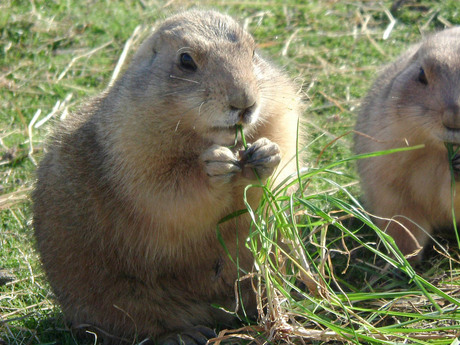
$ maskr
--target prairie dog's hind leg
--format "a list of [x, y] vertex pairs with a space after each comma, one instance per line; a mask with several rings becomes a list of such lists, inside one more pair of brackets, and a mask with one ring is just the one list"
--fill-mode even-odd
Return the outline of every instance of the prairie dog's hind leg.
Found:
[[379, 220], [377, 223], [378, 226], [393, 238], [400, 251], [405, 255], [411, 255], [407, 258], [413, 261], [420, 261], [422, 257], [422, 249], [423, 247], [429, 239], [428, 233], [430, 233], [430, 228], [429, 224], [421, 219], [404, 215], [404, 217], [395, 217], [391, 221]]

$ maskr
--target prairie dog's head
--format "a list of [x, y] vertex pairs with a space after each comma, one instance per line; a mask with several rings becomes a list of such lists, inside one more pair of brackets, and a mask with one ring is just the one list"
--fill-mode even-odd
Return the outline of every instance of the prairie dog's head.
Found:
[[389, 102], [394, 104], [398, 116], [403, 120], [408, 120], [414, 123], [414, 127], [419, 126], [436, 141], [460, 144], [460, 27], [439, 32], [427, 38], [420, 44], [404, 69], [393, 81], [389, 97]]
[[264, 107], [260, 80], [262, 75], [270, 74], [268, 64], [257, 54], [254, 40], [241, 26], [230, 17], [213, 11], [192, 10], [172, 16], [164, 21], [142, 45], [125, 73], [125, 81], [124, 92], [138, 109], [139, 116], [147, 117], [152, 116], [155, 123], [164, 122], [163, 126], [169, 126], [175, 130], [193, 131], [207, 140], [220, 144], [231, 144], [235, 137], [235, 126], [240, 123], [247, 133], [260, 121], [261, 108]]

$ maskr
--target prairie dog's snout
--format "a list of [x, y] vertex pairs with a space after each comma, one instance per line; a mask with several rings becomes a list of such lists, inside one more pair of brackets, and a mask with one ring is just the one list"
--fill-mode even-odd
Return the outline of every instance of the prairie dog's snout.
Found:
[[238, 69], [234, 68], [230, 71], [224, 87], [230, 111], [230, 116], [229, 121], [230, 125], [240, 124], [243, 125], [249, 125], [253, 123], [257, 120], [259, 107], [260, 107], [260, 92], [256, 72], [256, 68], [257, 58], [253, 55], [243, 60], [244, 66], [240, 65]]
[[[460, 131], [456, 133], [460, 126], [460, 47], [458, 42], [460, 38], [460, 30], [456, 28], [439, 33], [423, 42], [414, 56], [414, 60], [411, 65], [414, 71], [415, 83], [403, 85], [407, 88], [407, 94], [406, 105], [401, 101], [400, 108], [419, 107], [418, 117], [422, 127], [425, 122], [428, 130], [430, 123], [433, 127], [432, 134], [441, 142], [447, 142], [460, 143]], [[410, 111], [407, 116], [410, 117]]]
[[[436, 97], [438, 101], [439, 113], [441, 116], [441, 121], [447, 130], [456, 130], [460, 129], [460, 65], [456, 69], [454, 59], [457, 59], [457, 64], [460, 64], [460, 51], [444, 51], [449, 56], [437, 56], [440, 54], [432, 49], [428, 53], [434, 55], [422, 62], [420, 69], [419, 76], [419, 80], [426, 88], [430, 89], [433, 93], [432, 97]], [[436, 89], [439, 89], [439, 95], [437, 94]]]
[[236, 113], [238, 120], [237, 124], [249, 124], [256, 120], [259, 104], [258, 89], [255, 82], [248, 84], [243, 84], [237, 85], [233, 88], [229, 90], [228, 95], [228, 99], [231, 111]]
[[443, 125], [449, 130], [460, 130], [460, 111], [459, 102], [447, 101], [446, 104], [443, 109], [441, 117]]

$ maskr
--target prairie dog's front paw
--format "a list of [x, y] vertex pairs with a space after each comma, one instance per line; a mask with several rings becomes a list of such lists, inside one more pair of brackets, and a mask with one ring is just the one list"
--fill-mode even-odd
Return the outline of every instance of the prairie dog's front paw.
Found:
[[249, 147], [242, 155], [241, 161], [243, 168], [243, 176], [250, 179], [256, 179], [254, 172], [255, 171], [258, 177], [263, 180], [267, 178], [272, 174], [279, 164], [281, 160], [281, 155], [279, 146], [266, 138], [260, 138]]
[[242, 170], [235, 155], [229, 148], [215, 144], [210, 147], [210, 148], [203, 152], [200, 158], [204, 162], [206, 174], [210, 177], [211, 181], [221, 183], [226, 183], [230, 181], [233, 176]]

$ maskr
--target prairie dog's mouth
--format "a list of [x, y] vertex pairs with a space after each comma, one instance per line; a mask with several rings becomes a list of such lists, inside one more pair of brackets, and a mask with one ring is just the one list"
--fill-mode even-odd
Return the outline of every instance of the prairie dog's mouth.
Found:
[[[234, 145], [236, 141], [241, 143], [241, 134], [237, 124], [232, 126], [214, 126], [210, 128], [207, 137], [213, 142], [220, 145], [225, 146], [230, 146]], [[242, 125], [243, 133], [246, 134], [246, 129], [250, 126], [246, 125]]]
[[209, 129], [212, 131], [218, 133], [216, 132], [223, 133], [231, 133], [236, 135], [238, 133], [239, 135], [240, 129], [238, 128], [242, 127], [243, 131], [246, 132], [246, 128], [247, 129], [251, 126], [247, 124], [241, 124], [239, 123], [234, 125], [228, 126], [213, 126]]
[[244, 130], [251, 127], [258, 121], [260, 110], [260, 105], [255, 106], [244, 110], [236, 109], [230, 110], [230, 114], [224, 114], [223, 119], [218, 120], [210, 126], [210, 130], [214, 132], [232, 132], [236, 133], [238, 127], [242, 127]]
[[212, 131], [217, 132], [222, 132], [220, 131], [226, 132], [231, 131], [236, 132], [237, 130], [237, 125], [232, 125], [234, 126], [212, 126], [211, 129]]
[[446, 128], [448, 127], [444, 128], [443, 134], [441, 140], [447, 143], [456, 144], [456, 145], [460, 145], [460, 129], [452, 128]]

